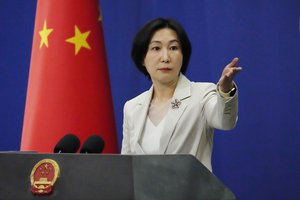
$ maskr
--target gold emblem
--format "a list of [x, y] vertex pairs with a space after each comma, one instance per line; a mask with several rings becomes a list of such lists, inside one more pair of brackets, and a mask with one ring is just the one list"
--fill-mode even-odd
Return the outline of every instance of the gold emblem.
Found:
[[54, 184], [59, 176], [60, 171], [59, 166], [54, 160], [50, 159], [44, 159], [40, 161], [39, 161], [34, 167], [31, 172], [30, 178], [31, 184], [31, 192], [34, 194], [42, 195], [49, 194], [52, 192]]

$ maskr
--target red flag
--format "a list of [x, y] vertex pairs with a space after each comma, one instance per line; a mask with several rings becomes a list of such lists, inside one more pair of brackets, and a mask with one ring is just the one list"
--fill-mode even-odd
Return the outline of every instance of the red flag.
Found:
[[65, 135], [69, 133], [73, 133], [79, 137], [82, 143], [92, 134], [98, 134], [104, 139], [105, 143], [104, 153], [117, 153], [117, 149], [116, 130], [114, 122], [113, 108], [108, 73], [107, 63], [105, 53], [103, 34], [98, 2], [97, 0], [38, 0], [37, 7], [28, 86], [25, 112], [21, 145], [21, 151], [25, 150], [43, 152], [52, 152], [57, 142]]

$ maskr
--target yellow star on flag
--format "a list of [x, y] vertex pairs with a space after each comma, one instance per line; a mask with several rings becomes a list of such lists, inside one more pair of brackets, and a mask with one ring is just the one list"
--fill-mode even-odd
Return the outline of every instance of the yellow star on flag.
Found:
[[89, 31], [82, 33], [81, 33], [79, 29], [75, 24], [75, 33], [74, 37], [68, 38], [66, 41], [74, 44], [75, 46], [75, 55], [77, 55], [82, 46], [83, 47], [88, 49], [92, 49], [91, 48], [86, 40], [90, 33], [90, 31]]
[[101, 11], [100, 7], [98, 7], [98, 21], [101, 21], [102, 20]]
[[48, 46], [48, 38], [49, 34], [54, 30], [52, 29], [48, 29], [47, 27], [47, 23], [45, 19], [43, 26], [43, 28], [40, 32], [39, 30], [39, 34], [41, 38], [40, 45], [40, 49], [43, 45], [44, 44], [47, 48]]

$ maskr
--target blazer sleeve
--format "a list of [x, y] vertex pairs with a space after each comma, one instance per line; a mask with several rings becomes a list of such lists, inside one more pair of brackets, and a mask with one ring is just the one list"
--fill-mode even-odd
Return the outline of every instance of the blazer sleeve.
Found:
[[204, 108], [204, 112], [208, 123], [211, 127], [218, 129], [225, 130], [230, 130], [234, 128], [236, 124], [238, 116], [238, 91], [236, 91], [233, 97], [222, 97], [217, 90], [217, 87], [214, 83], [212, 88], [211, 86], [206, 95], [206, 100]]
[[121, 154], [129, 154], [131, 151], [130, 144], [129, 127], [129, 122], [128, 124], [129, 119], [127, 110], [128, 108], [128, 103], [125, 103], [123, 111], [123, 136], [122, 143]]

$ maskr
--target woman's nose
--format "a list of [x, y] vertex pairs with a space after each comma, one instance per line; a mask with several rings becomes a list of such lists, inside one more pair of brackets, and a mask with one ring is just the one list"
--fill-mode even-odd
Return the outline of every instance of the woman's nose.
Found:
[[170, 62], [170, 60], [169, 53], [167, 49], [164, 49], [160, 52], [162, 53], [161, 58], [161, 62], [166, 62], [166, 63]]

